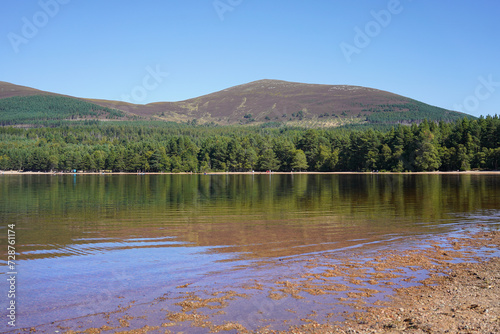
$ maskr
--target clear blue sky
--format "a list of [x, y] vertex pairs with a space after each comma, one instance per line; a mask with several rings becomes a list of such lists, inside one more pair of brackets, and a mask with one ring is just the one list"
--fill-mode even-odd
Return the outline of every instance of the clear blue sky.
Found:
[[141, 1], [119, 0], [47, 0], [35, 1], [3, 0], [0, 15], [0, 80], [68, 95], [145, 103], [160, 101], [179, 101], [259, 79], [276, 79], [308, 83], [357, 85], [382, 89], [449, 109], [461, 108], [474, 116], [500, 113], [500, 1], [494, 0], [399, 0], [316, 0], [159, 0]]

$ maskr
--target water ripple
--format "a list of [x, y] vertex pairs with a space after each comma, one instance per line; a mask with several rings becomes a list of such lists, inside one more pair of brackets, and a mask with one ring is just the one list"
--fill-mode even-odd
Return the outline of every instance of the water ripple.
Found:
[[[177, 241], [173, 241], [174, 237], [164, 237], [160, 238], [132, 238], [121, 240], [102, 238], [83, 238], [75, 239], [78, 243], [67, 245], [38, 245], [34, 244], [29, 246], [35, 248], [46, 248], [24, 251], [22, 253], [22, 258], [27, 260], [34, 259], [49, 258], [65, 256], [83, 256], [99, 254], [103, 254], [109, 252], [130, 249], [151, 248], [172, 247], [189, 246], [190, 243]], [[80, 243], [83, 241], [91, 241], [86, 243]]]

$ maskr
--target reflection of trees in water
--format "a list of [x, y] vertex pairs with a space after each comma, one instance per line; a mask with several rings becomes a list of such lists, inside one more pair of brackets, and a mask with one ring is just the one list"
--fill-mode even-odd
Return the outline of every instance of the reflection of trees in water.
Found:
[[500, 181], [497, 176], [479, 175], [420, 175], [386, 174], [362, 174], [212, 175], [69, 175], [62, 176], [40, 175], [5, 176], [1, 179], [0, 188], [5, 197], [0, 206], [2, 221], [15, 220], [23, 231], [19, 236], [20, 243], [42, 245], [71, 243], [75, 239], [88, 237], [89, 232], [95, 237], [165, 236], [171, 235], [198, 245], [226, 245], [255, 248], [262, 252], [273, 242], [281, 243], [282, 248], [301, 246], [305, 240], [318, 244], [336, 241], [336, 228], [343, 228], [347, 232], [353, 227], [352, 233], [383, 233], [391, 225], [401, 225], [401, 229], [416, 228], [414, 223], [439, 224], [440, 219], [449, 218], [448, 214], [498, 209], [500, 202], [498, 192]]

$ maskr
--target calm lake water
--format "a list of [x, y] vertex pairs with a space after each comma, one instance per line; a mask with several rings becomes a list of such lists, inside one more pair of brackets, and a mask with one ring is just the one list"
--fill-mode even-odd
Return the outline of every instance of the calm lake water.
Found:
[[[147, 302], [183, 284], [216, 277], [227, 281], [242, 279], [254, 264], [267, 259], [286, 259], [324, 252], [343, 251], [360, 247], [382, 247], [390, 243], [402, 245], [409, 236], [429, 237], [458, 230], [470, 224], [500, 224], [500, 177], [493, 175], [386, 175], [380, 174], [272, 175], [0, 175], [1, 273], [7, 273], [7, 224], [16, 224], [17, 304], [18, 328], [39, 325], [99, 312], [109, 311], [131, 300]], [[0, 305], [4, 315], [8, 303], [6, 282], [2, 279]], [[0, 331], [9, 329], [3, 316]]]

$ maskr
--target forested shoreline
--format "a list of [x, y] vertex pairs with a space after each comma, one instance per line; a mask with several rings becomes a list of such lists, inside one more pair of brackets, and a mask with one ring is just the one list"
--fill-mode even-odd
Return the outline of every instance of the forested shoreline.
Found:
[[92, 172], [104, 170], [116, 172], [197, 172], [226, 171], [231, 172], [260, 171], [314, 171], [323, 172], [346, 171], [385, 171], [402, 172], [435, 171], [498, 170], [500, 166], [500, 120], [498, 116], [488, 116], [473, 120], [465, 118], [452, 123], [426, 121], [409, 126], [399, 125], [385, 131], [370, 128], [361, 130], [341, 128], [321, 129], [307, 129], [286, 127], [244, 126], [210, 126], [155, 122], [102, 122], [96, 121], [63, 123], [55, 127], [22, 128], [12, 127], [0, 127], [0, 170], [47, 171], [65, 171], [78, 170]]

